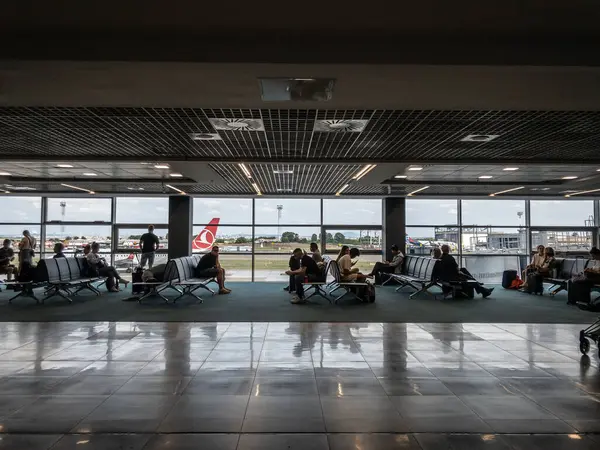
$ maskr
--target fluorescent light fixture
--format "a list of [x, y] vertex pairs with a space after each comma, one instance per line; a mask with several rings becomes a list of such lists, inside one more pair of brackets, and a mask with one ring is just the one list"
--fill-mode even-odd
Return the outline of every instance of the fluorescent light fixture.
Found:
[[97, 176], [97, 174], [92, 172], [87, 172], [82, 174], [85, 176]]
[[564, 180], [573, 180], [578, 178], [578, 176], [565, 176], [561, 178]]
[[349, 184], [346, 184], [340, 188], [336, 193], [335, 195], [338, 196], [340, 196], [343, 191], [349, 187]]
[[492, 179], [493, 177], [494, 176], [486, 175], [484, 175], [482, 176], [477, 177], [480, 179]]
[[5, 172], [0, 172], [0, 176], [11, 176], [11, 173]]
[[256, 183], [252, 183], [252, 187], [254, 188], [258, 196], [262, 195], [262, 194], [257, 184]]
[[90, 194], [95, 194], [95, 192], [87, 189], [71, 185], [67, 184], [61, 183], [61, 186], [67, 187], [73, 189], [82, 191], [86, 192]]
[[502, 170], [505, 171], [516, 171], [520, 169], [517, 167], [506, 167]]
[[185, 192], [171, 185], [167, 184], [165, 184], [165, 186], [183, 195], [185, 195]]
[[183, 177], [183, 175], [179, 173], [169, 173], [170, 177], [179, 178]]
[[594, 189], [592, 190], [580, 191], [565, 195], [566, 198], [573, 196], [590, 193], [597, 192], [599, 192], [600, 190], [600, 189]]
[[370, 164], [365, 166], [351, 179], [358, 180], [359, 180], [376, 167], [376, 165], [374, 164]]
[[431, 186], [425, 186], [423, 187], [418, 189], [407, 194], [407, 196], [412, 196], [417, 193], [427, 189]]
[[292, 80], [297, 81], [315, 81], [315, 78], [292, 78]]
[[597, 172], [600, 172], [600, 169], [596, 169]]
[[485, 134], [470, 134], [460, 140], [463, 142], [489, 142], [499, 137], [499, 135]]
[[248, 179], [252, 178], [251, 174], [248, 169], [243, 163], [239, 163], [238, 165], [247, 177]]
[[154, 168], [159, 169], [169, 169], [170, 167], [169, 165], [165, 164], [156, 164], [155, 163]]
[[73, 165], [67, 164], [57, 164], [56, 167], [59, 168], [73, 168]]
[[396, 179], [404, 179], [409, 178], [405, 175], [397, 175], [393, 177]]
[[520, 190], [525, 188], [524, 186], [520, 186], [520, 187], [513, 188], [505, 190], [490, 194], [489, 196], [493, 197], [494, 196], [506, 193], [515, 191]]
[[419, 171], [423, 170], [423, 167], [411, 167], [407, 170], [412, 171]]
[[273, 170], [273, 173], [276, 174], [293, 174], [293, 170]]
[[291, 188], [276, 188], [277, 192], [291, 192], [294, 190]]

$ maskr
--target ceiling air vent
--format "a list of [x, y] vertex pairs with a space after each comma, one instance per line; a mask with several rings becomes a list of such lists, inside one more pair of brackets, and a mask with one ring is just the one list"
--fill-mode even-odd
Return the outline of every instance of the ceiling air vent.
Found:
[[366, 126], [369, 120], [342, 119], [344, 120], [316, 120], [315, 122], [314, 131], [325, 132], [362, 132]]
[[216, 133], [190, 133], [190, 138], [193, 140], [198, 140], [196, 141], [205, 140], [221, 140], [220, 134]]
[[232, 119], [210, 118], [209, 120], [213, 126], [217, 131], [264, 131], [264, 125], [262, 119]]

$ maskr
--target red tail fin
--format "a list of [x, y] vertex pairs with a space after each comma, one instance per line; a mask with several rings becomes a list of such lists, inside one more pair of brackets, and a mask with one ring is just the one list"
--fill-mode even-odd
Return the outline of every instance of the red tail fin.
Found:
[[212, 247], [215, 241], [220, 218], [213, 218], [205, 228], [196, 236], [192, 242], [192, 246], [193, 250], [204, 250], [208, 249]]

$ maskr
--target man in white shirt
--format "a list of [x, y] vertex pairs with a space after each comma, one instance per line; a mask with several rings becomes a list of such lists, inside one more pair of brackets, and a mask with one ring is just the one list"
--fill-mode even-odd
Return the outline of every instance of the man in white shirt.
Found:
[[338, 261], [338, 265], [340, 270], [341, 277], [341, 281], [345, 282], [358, 281], [363, 281], [368, 277], [358, 271], [360, 270], [356, 267], [353, 267], [352, 259], [356, 258], [361, 255], [357, 248], [352, 248], [347, 251]]
[[398, 246], [394, 244], [391, 248], [391, 250], [393, 257], [392, 261], [378, 262], [375, 264], [370, 274], [367, 275], [370, 277], [375, 276], [375, 285], [381, 284], [381, 273], [401, 273], [404, 257], [403, 253], [399, 250]]

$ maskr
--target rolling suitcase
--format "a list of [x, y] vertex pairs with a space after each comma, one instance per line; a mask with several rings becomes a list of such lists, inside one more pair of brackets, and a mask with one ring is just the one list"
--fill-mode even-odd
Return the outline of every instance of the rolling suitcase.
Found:
[[517, 277], [517, 271], [515, 270], [507, 270], [503, 272], [502, 281], [502, 287], [505, 289], [510, 289], [512, 285], [512, 283]]
[[144, 292], [144, 286], [142, 285], [136, 285], [136, 283], [140, 283], [143, 281], [142, 278], [143, 270], [140, 268], [136, 268], [132, 274], [132, 293], [135, 294], [140, 294]]
[[527, 279], [526, 283], [525, 292], [532, 294], [538, 294], [543, 295], [543, 275], [534, 272], [527, 275]]

